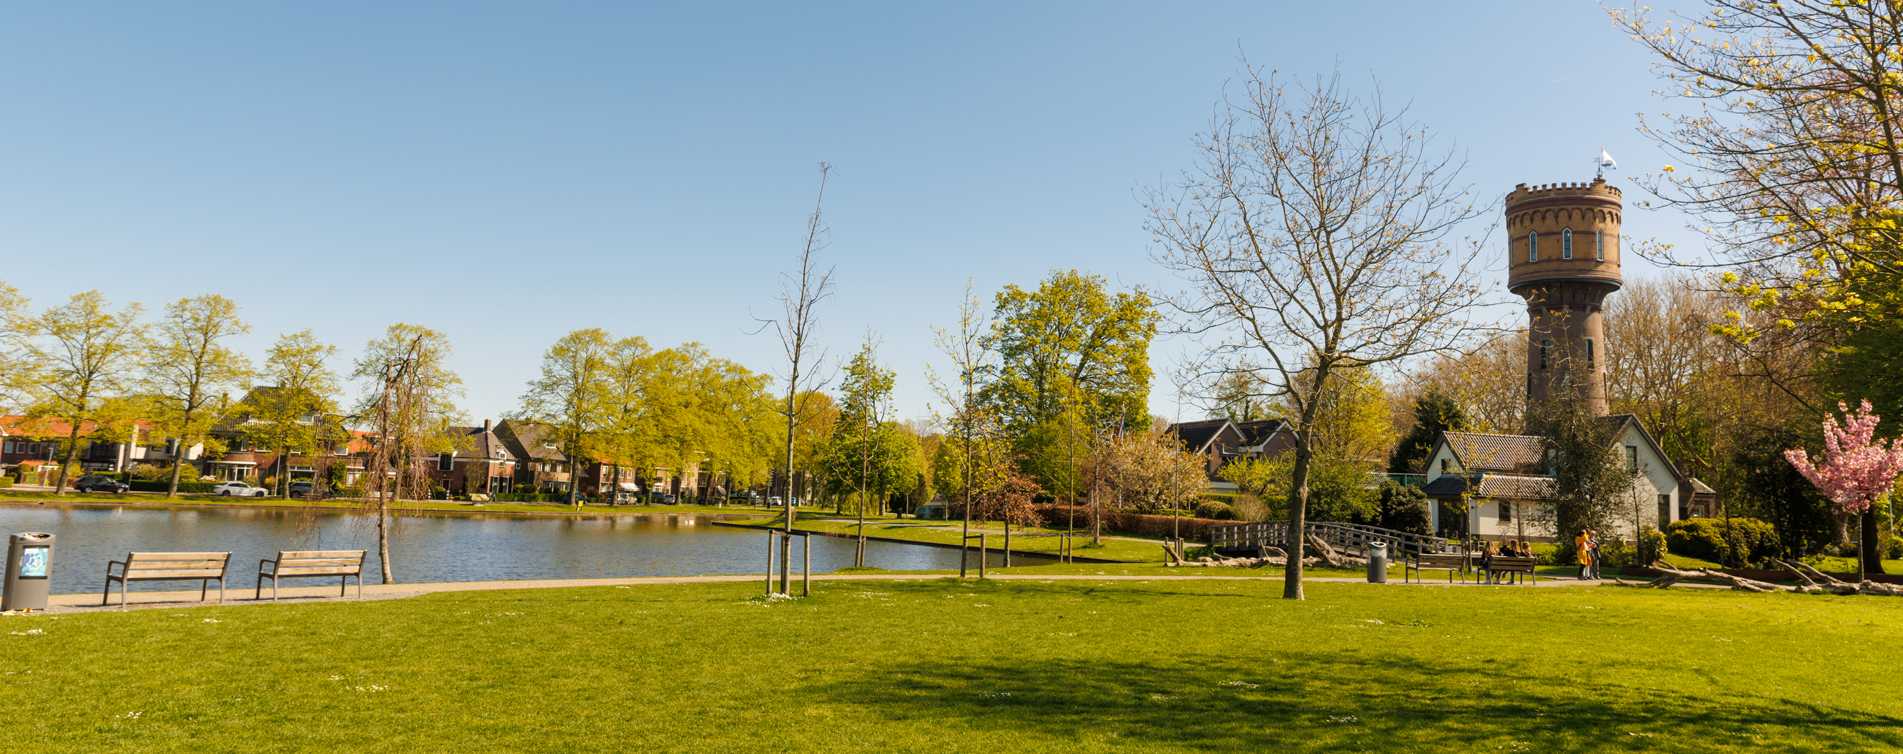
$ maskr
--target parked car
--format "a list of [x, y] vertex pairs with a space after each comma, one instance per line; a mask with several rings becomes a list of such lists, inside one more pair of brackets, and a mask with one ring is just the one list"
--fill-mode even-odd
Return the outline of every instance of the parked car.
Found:
[[291, 497], [300, 498], [310, 497], [314, 490], [314, 486], [312, 482], [308, 481], [293, 481], [288, 486], [288, 492]]
[[92, 492], [123, 493], [129, 491], [129, 485], [114, 478], [102, 475], [92, 474], [83, 476], [74, 483], [74, 489], [79, 492], [86, 493]]
[[243, 481], [232, 481], [219, 484], [212, 488], [213, 493], [219, 496], [264, 497], [269, 493], [265, 489], [253, 486]]

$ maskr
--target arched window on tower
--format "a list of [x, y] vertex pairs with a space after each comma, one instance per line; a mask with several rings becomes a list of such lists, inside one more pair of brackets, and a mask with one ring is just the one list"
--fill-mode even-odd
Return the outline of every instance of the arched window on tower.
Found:
[[1595, 255], [1597, 261], [1605, 261], [1605, 250], [1602, 231], [1595, 230]]
[[1590, 371], [1595, 367], [1595, 359], [1596, 359], [1594, 339], [1590, 338], [1584, 339], [1586, 363]]
[[1562, 230], [1562, 259], [1569, 260], [1573, 258], [1573, 233], [1569, 227]]
[[1552, 340], [1543, 338], [1540, 342], [1538, 358], [1539, 369], [1544, 370], [1548, 369], [1549, 359], [1549, 355], [1552, 344]]
[[1528, 239], [1528, 251], [1527, 262], [1533, 262], [1538, 261], [1537, 232], [1529, 232]]

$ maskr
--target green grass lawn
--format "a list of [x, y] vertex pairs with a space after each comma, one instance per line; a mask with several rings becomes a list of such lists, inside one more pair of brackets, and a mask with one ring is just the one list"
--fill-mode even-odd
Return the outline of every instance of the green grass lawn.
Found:
[[447, 594], [416, 599], [0, 618], [0, 699], [10, 740], [36, 750], [268, 750], [969, 751], [1863, 751], [1903, 749], [1903, 710], [1895, 705], [1892, 643], [1903, 600], [1626, 589], [1414, 588], [1313, 584], [1307, 603], [1280, 602], [1273, 582], [1199, 580], [1139, 583], [1015, 582], [877, 582], [821, 584], [815, 598], [767, 604], [751, 583]]
[[[903, 541], [958, 545], [962, 540], [961, 522], [890, 517], [868, 517], [865, 526], [866, 536]], [[1088, 530], [1080, 530], [1073, 540], [1074, 556], [1085, 559], [1124, 562], [1159, 562], [1163, 560], [1161, 541], [1105, 534], [1101, 545], [1091, 545]], [[1014, 552], [1055, 555], [1059, 550], [1061, 541], [1054, 530], [1036, 527], [1026, 530], [1013, 527], [1011, 546]], [[824, 513], [803, 512], [794, 519], [797, 530], [851, 535], [857, 532], [857, 519]], [[1004, 547], [1004, 531], [1001, 523], [983, 523], [973, 521], [971, 533], [988, 532], [987, 546], [995, 550]], [[781, 515], [757, 517], [736, 523], [767, 525], [784, 520]]]

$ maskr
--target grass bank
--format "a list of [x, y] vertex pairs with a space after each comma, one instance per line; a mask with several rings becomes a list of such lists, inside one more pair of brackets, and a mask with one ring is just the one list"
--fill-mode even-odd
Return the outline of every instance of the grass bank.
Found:
[[[233, 508], [354, 511], [363, 509], [364, 501], [352, 499], [306, 500], [302, 499], [225, 497], [197, 494], [166, 498], [161, 495], [136, 493], [128, 494], [70, 493], [56, 496], [48, 492], [0, 490], [0, 505], [151, 508], [156, 509], [200, 508]], [[457, 515], [502, 515], [576, 517], [598, 517], [689, 513], [763, 517], [769, 509], [763, 507], [735, 505], [723, 506], [687, 504], [673, 505], [587, 505], [575, 507], [557, 503], [494, 502], [474, 504], [458, 501], [430, 500], [402, 500], [393, 504], [392, 509], [399, 514]]]
[[448, 594], [405, 600], [0, 618], [0, 709], [8, 709], [10, 738], [46, 750], [381, 749], [385, 750], [870, 751], [1702, 751], [1894, 750], [1903, 746], [1903, 716], [1894, 705], [1886, 640], [1903, 616], [1903, 600], [1615, 589], [1451, 589], [1312, 584], [1308, 603], [1276, 601], [1272, 582], [1192, 581], [1143, 583], [884, 582], [825, 585], [814, 598], [773, 604], [756, 599], [752, 583]]
[[[957, 546], [962, 542], [961, 521], [926, 520], [890, 517], [868, 517], [864, 531], [869, 538], [891, 541]], [[1081, 530], [1073, 539], [1074, 556], [1081, 560], [1113, 562], [1160, 562], [1163, 558], [1160, 540], [1105, 535], [1100, 545], [1091, 545], [1088, 530]], [[1011, 545], [1013, 553], [1053, 555], [1059, 553], [1061, 540], [1056, 530], [1035, 527], [1024, 529], [1013, 527]], [[795, 518], [795, 530], [836, 535], [854, 536], [858, 527], [855, 518], [835, 516], [829, 513], [803, 513]], [[972, 522], [972, 534], [983, 532], [989, 534], [986, 545], [996, 551], [1004, 547], [1003, 524]], [[730, 525], [769, 526], [785, 521], [780, 515], [762, 515], [724, 522]]]

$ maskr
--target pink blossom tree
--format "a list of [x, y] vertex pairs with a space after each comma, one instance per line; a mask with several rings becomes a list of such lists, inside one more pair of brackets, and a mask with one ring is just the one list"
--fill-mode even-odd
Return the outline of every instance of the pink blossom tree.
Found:
[[[1866, 515], [1874, 503], [1893, 489], [1899, 475], [1903, 475], [1903, 439], [1892, 439], [1887, 443], [1874, 437], [1880, 417], [1873, 413], [1869, 400], [1863, 400], [1854, 414], [1844, 403], [1838, 403], [1845, 420], [1840, 424], [1835, 416], [1827, 416], [1823, 424], [1825, 448], [1821, 462], [1813, 462], [1805, 450], [1798, 448], [1786, 450], [1783, 456], [1845, 514]], [[1859, 577], [1865, 576], [1865, 566], [1873, 559], [1867, 556], [1864, 527], [1859, 526]]]

